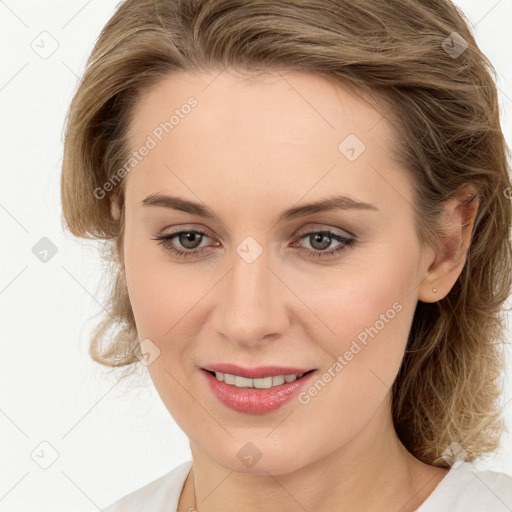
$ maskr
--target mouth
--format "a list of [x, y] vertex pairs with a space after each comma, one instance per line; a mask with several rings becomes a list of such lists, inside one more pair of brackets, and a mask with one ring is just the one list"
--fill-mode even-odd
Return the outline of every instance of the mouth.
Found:
[[308, 369], [285, 367], [270, 367], [244, 368], [234, 365], [210, 365], [206, 368], [200, 368], [209, 389], [220, 402], [236, 412], [257, 415], [273, 412], [291, 402], [300, 392], [306, 386], [313, 380], [316, 369]]
[[[238, 373], [248, 373], [250, 372], [229, 373], [202, 368], [202, 370], [210, 374], [218, 381], [239, 388], [266, 389], [277, 387], [294, 382], [315, 371], [315, 369], [297, 372], [291, 372], [286, 369], [287, 373], [278, 373], [270, 371], [262, 376], [253, 378], [241, 375]], [[251, 373], [255, 374], [259, 373], [261, 376], [261, 371], [252, 371]]]

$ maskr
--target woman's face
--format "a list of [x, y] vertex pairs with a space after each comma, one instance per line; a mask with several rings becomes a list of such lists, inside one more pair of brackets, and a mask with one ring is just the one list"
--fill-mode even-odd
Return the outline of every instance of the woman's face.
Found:
[[[432, 254], [421, 249], [415, 230], [412, 187], [406, 174], [391, 157], [392, 131], [385, 117], [360, 97], [312, 75], [293, 73], [246, 79], [225, 71], [219, 75], [183, 73], [168, 77], [143, 96], [137, 106], [129, 140], [137, 161], [126, 177], [124, 258], [129, 295], [149, 373], [166, 407], [189, 438], [192, 447], [219, 464], [234, 471], [279, 474], [297, 469], [339, 450], [350, 450], [366, 436], [367, 441], [391, 432], [390, 391], [402, 359], [415, 308]], [[234, 364], [249, 370], [263, 366], [280, 366], [279, 374], [294, 373], [291, 369], [314, 370], [297, 381], [264, 391], [221, 383], [203, 369], [222, 364]], [[305, 206], [330, 200], [330, 209]], [[239, 385], [256, 385], [238, 378]], [[164, 243], [154, 238], [168, 236]], [[173, 196], [174, 201], [156, 196]]]

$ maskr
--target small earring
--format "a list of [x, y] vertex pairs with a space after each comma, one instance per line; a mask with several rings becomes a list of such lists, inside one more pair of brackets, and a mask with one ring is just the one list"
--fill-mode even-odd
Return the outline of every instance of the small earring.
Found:
[[435, 293], [437, 293], [437, 289], [435, 288], [434, 288], [431, 290]]

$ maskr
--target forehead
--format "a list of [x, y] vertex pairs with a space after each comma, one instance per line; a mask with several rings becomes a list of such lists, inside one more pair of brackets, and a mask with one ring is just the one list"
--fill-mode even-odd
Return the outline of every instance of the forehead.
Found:
[[396, 172], [397, 163], [393, 161], [391, 151], [394, 133], [381, 108], [372, 106], [361, 94], [333, 84], [315, 75], [293, 72], [275, 72], [263, 75], [241, 75], [228, 70], [218, 73], [181, 72], [164, 78], [143, 94], [137, 103], [130, 129], [129, 146], [134, 152], [150, 141], [151, 148], [128, 176], [127, 189], [136, 186], [142, 196], [166, 188], [193, 184], [194, 192], [216, 192], [222, 197], [226, 188], [245, 194], [249, 203], [251, 192], [279, 195], [279, 191], [287, 190], [291, 199], [297, 200], [313, 187], [319, 191], [337, 188], [349, 193], [359, 191], [364, 184], [367, 196], [359, 199], [368, 200], [383, 189], [382, 177], [378, 177], [379, 172]]
[[[261, 139], [268, 137], [278, 141], [286, 141], [292, 137], [295, 142], [324, 138], [329, 134], [327, 143], [338, 138], [351, 127], [362, 135], [379, 125], [380, 135], [392, 135], [383, 115], [384, 108], [372, 106], [363, 93], [331, 82], [315, 75], [290, 71], [243, 74], [227, 69], [219, 73], [180, 72], [161, 79], [142, 95], [135, 107], [131, 133], [133, 142], [141, 142], [140, 137], [153, 131], [156, 122], [166, 122], [176, 110], [178, 115], [190, 98], [194, 98], [197, 104], [190, 116], [195, 129], [212, 130], [217, 133], [243, 127], [252, 127], [251, 137]], [[173, 137], [178, 138], [184, 128], [173, 131]]]

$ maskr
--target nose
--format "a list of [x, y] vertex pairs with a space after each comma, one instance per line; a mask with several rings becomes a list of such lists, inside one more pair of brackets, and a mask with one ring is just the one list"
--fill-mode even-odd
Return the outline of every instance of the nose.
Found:
[[235, 252], [233, 256], [233, 265], [231, 271], [225, 276], [216, 296], [217, 302], [212, 322], [216, 331], [232, 343], [240, 346], [249, 347], [261, 344], [262, 340], [274, 341], [286, 332], [290, 323], [290, 312], [287, 301], [291, 299], [286, 293], [286, 288], [269, 267], [268, 254], [264, 251], [255, 261], [248, 263]]

